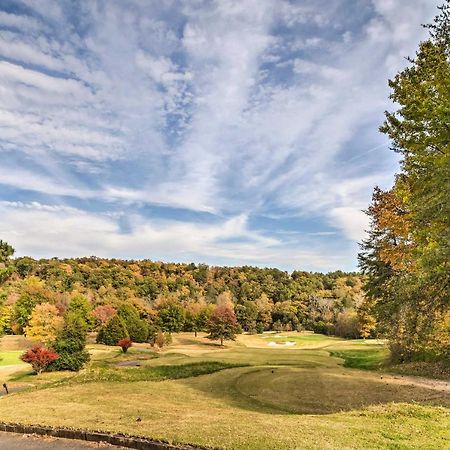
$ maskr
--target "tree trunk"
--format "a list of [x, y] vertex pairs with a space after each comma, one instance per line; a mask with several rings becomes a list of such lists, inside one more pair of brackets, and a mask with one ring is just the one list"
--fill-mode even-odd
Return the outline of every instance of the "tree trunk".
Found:
[[223, 346], [223, 337], [221, 337], [220, 340], [220, 345]]

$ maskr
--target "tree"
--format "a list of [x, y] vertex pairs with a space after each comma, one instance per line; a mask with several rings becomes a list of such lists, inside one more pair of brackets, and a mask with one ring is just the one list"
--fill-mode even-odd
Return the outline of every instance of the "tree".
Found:
[[143, 320], [140, 319], [138, 310], [133, 306], [128, 304], [124, 304], [119, 307], [118, 311], [118, 315], [123, 321], [126, 327], [129, 336], [132, 341], [137, 342], [146, 342], [148, 338], [149, 333], [149, 329], [147, 323]]
[[88, 362], [90, 358], [89, 354], [85, 348], [87, 337], [87, 324], [79, 314], [73, 312], [65, 315], [65, 323], [52, 346], [55, 351], [59, 354], [59, 358], [50, 364], [49, 368], [52, 370], [63, 370], [78, 371]]
[[358, 318], [356, 312], [352, 310], [353, 311], [344, 311], [338, 314], [337, 317], [335, 327], [335, 334], [342, 337], [355, 339], [359, 337], [359, 325]]
[[193, 331], [196, 337], [199, 331], [205, 330], [210, 316], [212, 312], [213, 305], [209, 305], [203, 300], [199, 301], [193, 302], [188, 302], [185, 306], [185, 322], [184, 327], [185, 331]]
[[14, 327], [14, 331], [19, 334], [23, 333], [25, 328], [28, 324], [33, 310], [37, 304], [46, 302], [49, 303], [54, 303], [56, 294], [47, 287], [43, 281], [36, 277], [30, 277], [22, 282], [20, 288], [20, 296], [14, 306], [14, 312], [12, 320]]
[[236, 317], [243, 330], [247, 332], [254, 333], [256, 332], [256, 322], [258, 315], [258, 310], [255, 302], [249, 301], [247, 300], [242, 302], [242, 304], [237, 304], [235, 310], [236, 308]]
[[23, 292], [17, 301], [14, 306], [13, 322], [17, 325], [17, 330], [18, 334], [23, 333], [28, 324], [31, 317], [32, 312], [39, 301], [32, 295], [27, 292]]
[[14, 248], [6, 242], [2, 240], [0, 240], [0, 263], [6, 263], [9, 259], [14, 253]]
[[21, 357], [22, 361], [30, 364], [35, 372], [39, 374], [46, 370], [50, 364], [58, 359], [59, 355], [51, 349], [45, 347], [38, 345], [24, 352]]
[[389, 82], [392, 92], [390, 97], [400, 107], [395, 112], [386, 112], [386, 120], [380, 130], [389, 136], [394, 150], [402, 156], [401, 173], [397, 176], [393, 187], [388, 191], [375, 190], [372, 203], [367, 212], [371, 220], [371, 227], [367, 239], [362, 242], [359, 257], [360, 266], [367, 279], [365, 290], [379, 327], [390, 339], [391, 350], [395, 359], [402, 361], [417, 359], [449, 359], [450, 347], [437, 338], [447, 319], [450, 295], [450, 158], [450, 104], [449, 100], [450, 82], [450, 2], [446, 1], [433, 24], [428, 26], [430, 33], [429, 39], [421, 43], [414, 59], [410, 59], [410, 65], [399, 73]]
[[14, 248], [3, 240], [0, 240], [0, 285], [6, 281], [12, 273], [13, 269], [9, 264], [9, 260], [11, 256], [13, 256], [14, 252]]
[[58, 309], [53, 305], [49, 303], [42, 303], [37, 305], [36, 305], [31, 314], [29, 323], [24, 330], [25, 334], [29, 339], [40, 342], [44, 344], [48, 344], [56, 339], [58, 333], [62, 328], [64, 324], [64, 319], [58, 315]]
[[117, 314], [117, 310], [113, 306], [106, 304], [107, 305], [102, 305], [98, 306], [93, 310], [92, 314], [97, 322], [97, 325], [102, 326], [106, 325], [109, 321], [113, 317]]
[[208, 324], [208, 331], [209, 333], [208, 338], [212, 340], [220, 340], [220, 345], [223, 346], [223, 340], [234, 340], [239, 329], [237, 320], [233, 310], [229, 305], [218, 305], [212, 314]]
[[11, 333], [11, 321], [14, 313], [13, 308], [11, 305], [6, 305], [4, 304], [0, 306], [0, 335], [3, 335], [5, 333]]
[[264, 292], [256, 301], [257, 315], [257, 320], [258, 324], [261, 324], [263, 330], [269, 330], [272, 323], [272, 317], [273, 303]]
[[125, 324], [122, 318], [116, 315], [103, 327], [100, 330], [97, 336], [97, 342], [107, 345], [113, 346], [117, 345], [120, 340], [124, 338], [130, 338]]
[[157, 320], [156, 318], [157, 323], [161, 330], [166, 331], [170, 333], [176, 332], [180, 332], [183, 328], [185, 319], [185, 312], [181, 304], [173, 300], [169, 300], [164, 302], [159, 306]]
[[67, 311], [68, 314], [75, 314], [79, 316], [83, 320], [84, 320], [87, 326], [88, 330], [92, 330], [95, 323], [95, 319], [92, 313], [92, 307], [90, 303], [87, 298], [83, 295], [77, 293], [72, 298]]
[[118, 345], [120, 346], [123, 352], [123, 353], [127, 353], [128, 349], [132, 346], [132, 340], [129, 338], [124, 338], [120, 340], [119, 340], [117, 344]]

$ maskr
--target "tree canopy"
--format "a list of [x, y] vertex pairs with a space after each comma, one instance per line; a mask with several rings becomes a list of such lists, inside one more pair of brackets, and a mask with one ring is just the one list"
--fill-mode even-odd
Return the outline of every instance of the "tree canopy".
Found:
[[394, 354], [401, 361], [415, 359], [450, 358], [450, 123], [450, 3], [448, 0], [440, 9], [440, 13], [428, 28], [430, 32], [429, 39], [421, 43], [415, 57], [409, 59], [409, 66], [396, 75], [389, 83], [392, 90], [391, 99], [399, 106], [395, 112], [386, 112], [386, 120], [380, 130], [391, 138], [393, 149], [401, 155], [401, 171], [397, 176], [393, 187], [387, 191], [376, 188], [373, 195], [372, 203], [367, 212], [371, 220], [371, 227], [368, 238], [362, 243], [362, 250], [359, 256], [360, 266], [368, 278], [365, 289], [379, 323], [389, 337]]

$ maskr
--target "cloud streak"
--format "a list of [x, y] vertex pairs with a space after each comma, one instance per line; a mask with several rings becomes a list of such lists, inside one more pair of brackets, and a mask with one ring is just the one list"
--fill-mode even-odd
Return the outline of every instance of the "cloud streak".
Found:
[[[390, 185], [397, 158], [386, 150], [387, 141], [376, 132], [384, 109], [389, 108], [386, 79], [406, 64], [402, 57], [413, 54], [418, 41], [426, 34], [419, 26], [435, 14], [435, 6], [428, 0], [414, 0], [406, 7], [396, 0], [362, 0], [356, 3], [346, 0], [293, 2], [278, 0], [171, 2], [111, 1], [84, 1], [69, 3], [48, 0], [18, 1], [0, 13], [0, 187], [9, 226], [2, 227], [14, 243], [15, 232], [22, 252], [48, 255], [40, 246], [45, 242], [55, 254], [62, 254], [43, 225], [54, 219], [60, 237], [65, 232], [68, 254], [90, 254], [142, 256], [178, 259], [178, 254], [209, 262], [226, 261], [295, 267], [354, 268], [356, 244], [367, 225], [361, 210], [367, 206], [373, 185]], [[39, 226], [31, 230], [24, 218], [30, 214]], [[129, 223], [127, 231], [120, 228], [124, 216]], [[86, 239], [78, 236], [82, 226], [86, 228]], [[32, 233], [26, 239], [20, 227]], [[311, 243], [302, 238], [315, 235]], [[96, 232], [104, 242], [95, 242]], [[148, 254], [139, 253], [141, 248], [148, 248]]]

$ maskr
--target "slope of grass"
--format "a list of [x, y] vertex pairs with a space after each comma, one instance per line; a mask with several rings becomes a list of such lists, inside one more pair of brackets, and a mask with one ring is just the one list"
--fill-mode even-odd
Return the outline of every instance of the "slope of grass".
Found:
[[21, 354], [22, 355], [23, 351], [0, 351], [0, 366], [6, 366], [11, 365], [24, 364], [20, 358]]
[[[185, 344], [157, 354], [119, 354], [116, 350], [92, 346], [101, 357], [97, 358], [86, 371], [72, 377], [69, 381], [55, 384], [55, 374], [44, 374], [39, 377], [43, 384], [37, 389], [13, 394], [0, 400], [0, 421], [35, 423], [118, 432], [183, 443], [238, 449], [293, 449], [440, 449], [447, 448], [450, 441], [450, 396], [445, 392], [412, 385], [379, 372], [364, 371], [343, 367], [340, 359], [330, 356], [329, 350], [340, 352], [367, 352], [366, 356], [349, 353], [358, 367], [367, 366], [378, 358], [371, 352], [383, 347], [375, 344], [336, 340], [331, 348], [304, 349], [268, 348], [266, 340], [261, 337], [243, 336], [223, 350], [186, 334]], [[119, 361], [131, 361], [139, 357], [140, 367], [116, 367]], [[255, 342], [259, 348], [245, 346]]]
[[344, 360], [343, 366], [349, 368], [353, 368], [369, 370], [375, 370], [381, 368], [385, 362], [389, 352], [383, 348], [366, 349], [350, 350], [334, 350], [330, 352], [331, 356], [340, 358]]
[[165, 365], [122, 368], [107, 366], [94, 367], [71, 379], [71, 382], [79, 383], [108, 381], [109, 382], [126, 382], [149, 381], [157, 381], [186, 378], [209, 374], [226, 369], [242, 366], [243, 364], [239, 365], [215, 361], [203, 361], [177, 365]]

